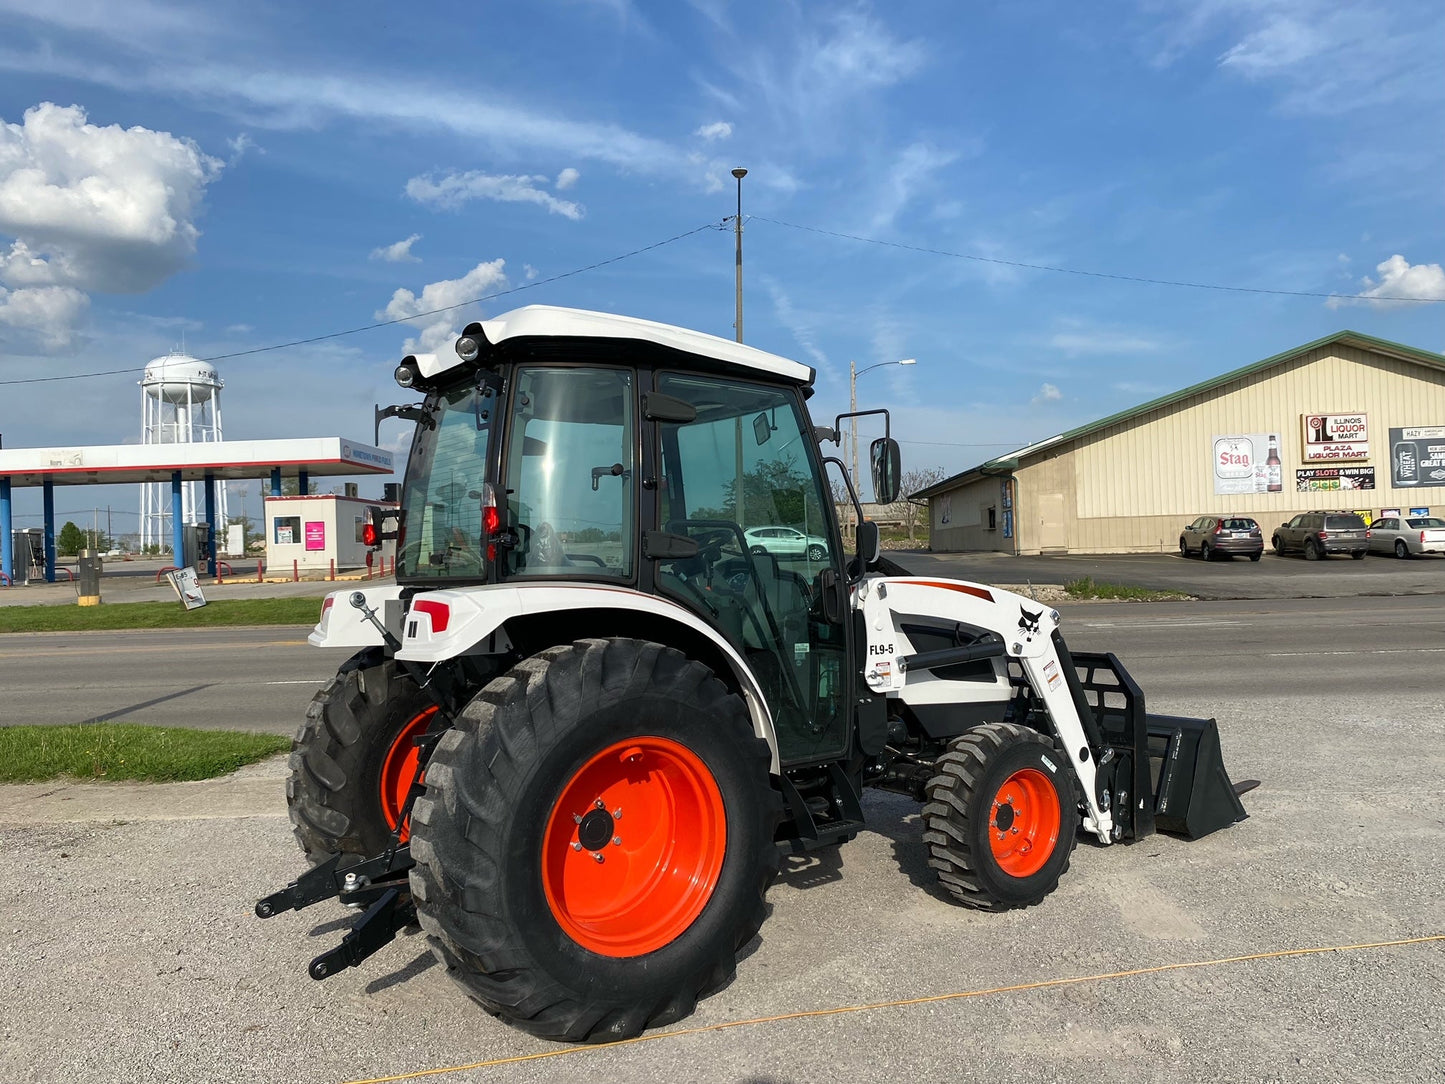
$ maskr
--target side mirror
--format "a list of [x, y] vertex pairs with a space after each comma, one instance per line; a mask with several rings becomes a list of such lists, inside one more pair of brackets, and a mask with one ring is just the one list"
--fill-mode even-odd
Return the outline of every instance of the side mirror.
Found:
[[869, 568], [876, 564], [881, 554], [879, 530], [877, 523], [869, 519], [857, 524], [855, 536], [856, 553], [863, 569]]
[[900, 451], [898, 443], [890, 437], [881, 437], [872, 442], [869, 454], [875, 501], [880, 504], [892, 504], [898, 499], [901, 475]]

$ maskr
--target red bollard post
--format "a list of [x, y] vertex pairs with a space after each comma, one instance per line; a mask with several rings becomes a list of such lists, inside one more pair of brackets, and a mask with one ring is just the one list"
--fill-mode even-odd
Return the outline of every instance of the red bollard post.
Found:
[[299, 582], [299, 559], [293, 559], [293, 582]]
[[329, 581], [335, 581], [335, 559], [331, 558], [329, 564]]
[[260, 583], [264, 582], [263, 577], [263, 566], [262, 561], [258, 559], [257, 564], [256, 582]]
[[374, 558], [374, 553], [370, 550], [368, 550], [365, 557], [366, 571], [365, 577], [368, 581], [371, 578]]

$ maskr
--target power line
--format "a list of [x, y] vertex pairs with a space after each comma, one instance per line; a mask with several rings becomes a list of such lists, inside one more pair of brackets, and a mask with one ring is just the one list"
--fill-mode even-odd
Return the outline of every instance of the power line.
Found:
[[[256, 348], [205, 357], [196, 360], [207, 362], [215, 362], [307, 345], [373, 330], [410, 322], [536, 288], [594, 270], [667, 245], [706, 230], [724, 228], [727, 220], [702, 225], [674, 236], [595, 263], [484, 296], [395, 319], [381, 321], [358, 327]], [[0, 380], [0, 386], [30, 384], [140, 373], [146, 371], [143, 366], [130, 368], [55, 376]]]
[[982, 256], [844, 233], [757, 216], [748, 216], [753, 220], [778, 225], [787, 228], [886, 247], [1010, 267], [1137, 283], [1226, 292], [1333, 299], [1419, 303], [1441, 303], [1445, 298], [1362, 294], [1346, 294], [1235, 286], [1111, 273]]

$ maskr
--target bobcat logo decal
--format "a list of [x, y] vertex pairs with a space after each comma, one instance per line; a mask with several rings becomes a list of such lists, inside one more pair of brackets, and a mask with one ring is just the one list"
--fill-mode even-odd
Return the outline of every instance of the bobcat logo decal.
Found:
[[1040, 621], [1043, 611], [1031, 612], [1020, 606], [1020, 618], [1018, 624], [1019, 629], [1028, 635], [1033, 635], [1038, 633], [1040, 629]]

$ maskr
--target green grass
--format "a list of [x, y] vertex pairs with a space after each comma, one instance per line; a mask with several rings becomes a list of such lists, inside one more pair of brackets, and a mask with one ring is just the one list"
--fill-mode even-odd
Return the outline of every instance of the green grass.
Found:
[[272, 625], [314, 625], [319, 617], [322, 597], [301, 597], [219, 600], [188, 612], [178, 602], [105, 603], [97, 606], [81, 607], [74, 604], [0, 607], [0, 633]]
[[0, 727], [0, 783], [38, 782], [66, 776], [81, 780], [164, 782], [201, 780], [216, 777], [290, 748], [290, 739], [274, 735], [102, 723], [89, 725]]
[[1191, 596], [1179, 592], [1155, 590], [1141, 587], [1106, 583], [1096, 583], [1090, 576], [1066, 582], [1064, 589], [1071, 598], [1080, 599], [1091, 599], [1137, 601], [1162, 601], [1187, 599]]

